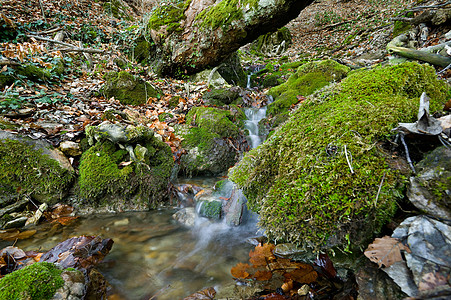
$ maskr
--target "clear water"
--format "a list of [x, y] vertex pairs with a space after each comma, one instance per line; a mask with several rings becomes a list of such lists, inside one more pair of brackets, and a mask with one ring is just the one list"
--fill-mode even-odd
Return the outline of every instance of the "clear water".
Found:
[[[196, 227], [192, 230], [182, 227], [171, 218], [175, 210], [166, 209], [157, 211], [145, 212], [132, 212], [110, 215], [94, 215], [81, 218], [74, 224], [67, 226], [62, 226], [54, 224], [44, 224], [37, 227], [38, 233], [29, 239], [17, 241], [16, 246], [25, 250], [38, 250], [43, 252], [71, 237], [83, 235], [98, 235], [104, 238], [112, 238], [114, 242], [113, 249], [98, 267], [102, 273], [124, 299], [148, 299], [159, 292], [157, 299], [180, 299], [206, 287], [213, 286], [218, 290], [223, 286], [233, 282], [230, 270], [237, 262], [247, 262], [249, 250], [253, 247], [245, 240], [250, 237], [256, 236], [256, 228], [255, 223], [251, 222], [246, 225], [238, 227], [229, 227], [223, 223], [211, 223], [203, 217], [196, 221]], [[13, 244], [1, 242], [2, 247]]]
[[261, 108], [246, 108], [245, 110], [245, 114], [247, 118], [245, 122], [245, 127], [249, 132], [249, 136], [247, 137], [252, 149], [253, 149], [259, 146], [262, 142], [262, 138], [259, 134], [259, 129], [258, 124], [262, 119], [266, 117], [266, 113], [267, 107], [265, 106]]

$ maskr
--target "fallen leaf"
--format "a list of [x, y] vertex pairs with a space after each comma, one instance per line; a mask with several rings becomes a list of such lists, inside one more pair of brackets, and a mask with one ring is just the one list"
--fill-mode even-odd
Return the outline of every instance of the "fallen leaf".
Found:
[[300, 283], [303, 283], [308, 284], [316, 281], [318, 277], [318, 275], [311, 265], [305, 264], [304, 265], [304, 266], [288, 273], [284, 274], [284, 277]]
[[446, 277], [445, 277], [441, 274], [433, 272], [431, 272], [423, 275], [421, 280], [418, 286], [419, 290], [422, 291], [430, 290], [434, 289], [439, 286], [448, 285], [448, 282]]
[[409, 253], [411, 252], [409, 248], [396, 239], [388, 236], [384, 236], [383, 238], [377, 238], [371, 243], [363, 254], [367, 257], [372, 261], [378, 264], [379, 268], [384, 267], [388, 267], [395, 263], [395, 262], [402, 261], [401, 251], [404, 250]]
[[236, 278], [245, 279], [249, 278], [250, 274], [247, 271], [249, 267], [250, 269], [250, 265], [246, 263], [238, 263], [236, 266], [232, 267], [231, 272], [232, 276]]
[[258, 270], [253, 276], [253, 278], [259, 281], [266, 281], [271, 279], [272, 277], [272, 272], [268, 270]]
[[211, 300], [215, 298], [216, 292], [214, 288], [213, 287], [209, 287], [209, 288], [197, 292], [183, 299], [186, 300]]
[[275, 259], [273, 252], [275, 245], [266, 243], [261, 246], [259, 245], [256, 246], [254, 251], [250, 251], [249, 255], [250, 257], [250, 263], [255, 266], [267, 266], [267, 265], [270, 261]]

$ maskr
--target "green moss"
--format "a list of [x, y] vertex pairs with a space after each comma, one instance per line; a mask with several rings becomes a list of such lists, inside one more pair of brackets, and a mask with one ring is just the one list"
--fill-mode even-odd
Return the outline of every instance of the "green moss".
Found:
[[238, 0], [224, 0], [219, 2], [215, 5], [208, 9], [203, 10], [195, 19], [200, 21], [200, 27], [204, 27], [214, 29], [221, 27], [228, 29], [232, 22], [235, 20], [241, 19], [243, 16], [242, 8], [248, 5], [252, 8], [256, 8], [258, 5], [258, 1], [252, 0], [246, 0], [242, 1]]
[[[258, 148], [249, 152], [240, 163], [229, 172], [229, 178], [245, 191], [249, 206], [260, 213], [260, 223], [270, 238], [308, 245], [316, 249], [327, 246], [347, 243], [345, 236], [351, 237], [351, 242], [356, 243], [372, 236], [395, 212], [397, 199], [402, 196], [405, 178], [387, 166], [384, 153], [375, 142], [389, 136], [399, 122], [415, 122], [418, 109], [418, 99], [424, 90], [431, 98], [431, 112], [440, 108], [445, 99], [449, 86], [438, 80], [432, 67], [415, 63], [406, 63], [400, 65], [358, 72], [350, 75], [332, 90], [305, 101], [286, 123], [276, 130], [272, 136]], [[348, 159], [355, 173], [351, 175]], [[381, 181], [381, 190], [376, 198]], [[346, 160], [345, 147], [348, 155]]]
[[106, 194], [112, 194], [116, 193], [127, 188], [127, 182], [133, 169], [129, 166], [120, 170], [118, 164], [123, 161], [125, 152], [117, 150], [111, 142], [106, 141], [104, 142], [98, 143], [82, 154], [79, 172], [80, 172], [79, 182], [80, 190], [80, 196], [89, 199], [97, 199]]
[[180, 21], [186, 19], [184, 12], [188, 7], [192, 0], [175, 0], [174, 2], [166, 4], [165, 3], [157, 7], [152, 13], [149, 19], [148, 24], [148, 28], [159, 31], [162, 26], [166, 26], [166, 30], [168, 34], [170, 34], [175, 31], [181, 31]]
[[178, 106], [179, 103], [181, 98], [180, 96], [175, 96], [171, 97], [171, 98], [168, 103], [169, 107], [170, 108], [172, 109]]
[[6, 139], [0, 141], [0, 180], [3, 184], [8, 186], [21, 193], [30, 194], [33, 196], [38, 196], [47, 202], [53, 202], [61, 199], [66, 193], [73, 179], [72, 174], [67, 170], [62, 168], [56, 160], [50, 158], [44, 154], [42, 150], [36, 150], [34, 147], [23, 142]]
[[201, 216], [212, 219], [219, 219], [221, 218], [222, 210], [222, 202], [218, 201], [202, 201], [200, 204], [200, 212], [199, 212]]
[[53, 264], [45, 262], [40, 263], [38, 262], [11, 273], [0, 279], [0, 299], [17, 300], [27, 299], [36, 300], [40, 300], [51, 299], [57, 290], [64, 285], [64, 281], [61, 276], [62, 270], [59, 269]]
[[276, 115], [289, 109], [290, 107], [298, 102], [297, 96], [306, 96], [334, 81], [340, 81], [351, 69], [332, 60], [326, 60], [324, 61], [317, 61], [304, 64], [298, 68], [295, 74], [291, 75], [287, 82], [271, 89], [268, 94], [274, 97], [275, 101], [269, 105], [267, 113], [270, 115]]
[[132, 19], [129, 14], [128, 14], [124, 8], [122, 3], [118, 0], [113, 0], [111, 1], [107, 1], [103, 3], [103, 7], [106, 13], [110, 14], [114, 17], [120, 19], [132, 20]]
[[108, 97], [114, 97], [118, 100], [123, 104], [136, 105], [141, 105], [146, 103], [149, 97], [159, 98], [161, 97], [161, 93], [148, 83], [132, 75], [125, 71], [118, 72], [110, 72], [105, 75], [106, 82], [104, 87], [102, 88], [102, 92]]

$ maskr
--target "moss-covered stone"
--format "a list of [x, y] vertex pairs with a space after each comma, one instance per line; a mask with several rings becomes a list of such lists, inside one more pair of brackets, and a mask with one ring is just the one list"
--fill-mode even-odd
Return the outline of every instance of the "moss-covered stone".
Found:
[[249, 152], [238, 165], [229, 172], [229, 178], [242, 188], [249, 201], [248, 205], [260, 214], [260, 224], [271, 238], [310, 246], [316, 249], [327, 246], [357, 244], [372, 237], [392, 216], [396, 209], [396, 199], [402, 196], [405, 177], [388, 168], [384, 151], [377, 145], [377, 141], [386, 138], [398, 123], [415, 121], [418, 109], [417, 104], [421, 93], [425, 91], [431, 98], [431, 112], [438, 110], [446, 98], [448, 86], [437, 79], [433, 67], [413, 63], [406, 63], [400, 65], [355, 72], [329, 90], [311, 97], [299, 106], [287, 122], [277, 129], [265, 143]]
[[135, 41], [135, 46], [133, 49], [133, 58], [138, 62], [142, 64], [147, 63], [150, 57], [151, 57], [152, 53], [155, 49], [153, 48], [155, 48], [152, 41], [152, 43], [148, 41], [143, 37], [141, 37], [136, 40]]
[[226, 80], [228, 84], [236, 86], [246, 87], [247, 77], [245, 73], [241, 64], [240, 58], [235, 51], [230, 57], [223, 62], [218, 69], [219, 74]]
[[150, 29], [160, 31], [161, 27], [165, 27], [166, 34], [171, 34], [172, 32], [181, 30], [180, 21], [186, 19], [184, 12], [188, 7], [192, 0], [175, 0], [174, 2], [164, 3], [156, 8], [152, 13], [148, 21], [148, 28]]
[[228, 89], [222, 88], [224, 89], [212, 89], [212, 90], [205, 93], [204, 94], [202, 98], [204, 102], [210, 105], [214, 105], [219, 106], [228, 105], [236, 102], [239, 98], [240, 94], [238, 90], [234, 89]]
[[[57, 150], [52, 148], [50, 144], [43, 142], [20, 137], [6, 132], [0, 131], [0, 181], [5, 188], [8, 188], [22, 194], [28, 194], [39, 201], [49, 203], [54, 203], [61, 200], [66, 194], [73, 180], [73, 170], [69, 163], [62, 153]], [[66, 160], [63, 163], [62, 159]]]
[[221, 218], [222, 212], [222, 202], [220, 201], [202, 201], [198, 204], [200, 205], [199, 214], [204, 217], [217, 220]]
[[178, 133], [184, 138], [182, 146], [188, 150], [188, 154], [183, 156], [181, 167], [187, 174], [199, 174], [204, 173], [217, 174], [225, 171], [236, 162], [237, 156], [237, 152], [226, 139], [236, 139], [241, 137], [241, 129], [244, 124], [245, 116], [244, 112], [239, 108], [232, 105], [230, 110], [208, 107], [195, 107], [190, 110], [186, 117], [186, 121], [187, 127], [182, 130], [178, 130]]
[[0, 279], [0, 299], [20, 300], [24, 299], [37, 300], [42, 300], [51, 299], [55, 293], [57, 289], [63, 286], [64, 282], [63, 278], [61, 276], [62, 270], [59, 269], [53, 264], [45, 262], [38, 262], [11, 273]]
[[280, 66], [272, 63], [268, 63], [265, 67], [254, 74], [251, 75], [251, 87], [259, 86], [264, 88], [276, 86], [286, 82], [289, 77], [294, 73], [295, 73], [298, 67], [305, 63], [305, 61], [295, 61], [297, 62], [284, 63]]
[[132, 75], [125, 71], [118, 72], [120, 73], [114, 72], [106, 73], [105, 78], [106, 82], [104, 86], [101, 91], [105, 94], [106, 97], [114, 97], [118, 100], [123, 104], [137, 105], [141, 105], [146, 103], [149, 97], [160, 98], [162, 93], [156, 89], [150, 84], [148, 82], [144, 82], [143, 80]]
[[[137, 209], [141, 210], [155, 207], [167, 201], [167, 188], [174, 162], [171, 150], [168, 145], [153, 136], [153, 132], [146, 127], [142, 126], [122, 128], [118, 125], [110, 125], [119, 127], [115, 129], [99, 125], [99, 127], [88, 127], [86, 131], [88, 138], [93, 146], [83, 153], [80, 164], [79, 173], [79, 195], [95, 207], [104, 207], [114, 210], [130, 210]], [[124, 167], [120, 166], [120, 162], [132, 162]]]
[[349, 67], [340, 64], [332, 60], [326, 60], [324, 61], [317, 61], [306, 63], [300, 66], [294, 74], [290, 76], [287, 82], [271, 89], [268, 94], [274, 97], [275, 101], [269, 105], [267, 113], [270, 115], [275, 115], [289, 109], [294, 104], [298, 102], [297, 96], [306, 96], [334, 81], [339, 81], [346, 76], [350, 69]]

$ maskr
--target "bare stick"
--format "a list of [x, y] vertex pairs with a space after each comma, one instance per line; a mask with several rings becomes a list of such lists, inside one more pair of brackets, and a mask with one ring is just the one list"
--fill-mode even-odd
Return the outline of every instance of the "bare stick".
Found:
[[105, 51], [103, 50], [87, 48], [63, 48], [59, 49], [55, 49], [58, 51], [65, 52], [74, 52], [91, 53], [104, 53]]
[[344, 149], [347, 162], [351, 172], [351, 174], [354, 174], [354, 172], [348, 157], [346, 145], [344, 145]]
[[406, 143], [404, 139], [404, 134], [401, 133], [400, 135], [401, 141], [405, 149], [406, 154], [406, 158], [414, 174], [416, 173], [416, 172], [410, 157], [408, 148]]
[[0, 66], [6, 65], [13, 66], [17, 66], [21, 65], [20, 63], [8, 60], [0, 60]]
[[375, 201], [374, 206], [378, 205], [377, 204], [377, 203], [381, 190], [385, 177], [386, 173], [384, 171], [384, 173], [381, 180], [378, 190]]
[[43, 37], [31, 35], [25, 35], [30, 38], [34, 38], [38, 40], [41, 40], [53, 43], [58, 44], [69, 47], [71, 48], [67, 48], [61, 49], [58, 51], [75, 52], [96, 53], [104, 53], [105, 51], [103, 50], [87, 48], [80, 48], [74, 45], [66, 43], [51, 39]]
[[39, 0], [40, 8], [41, 8], [41, 12], [43, 16], [44, 20], [46, 20], [45, 12], [44, 9], [43, 5], [42, 0]]

